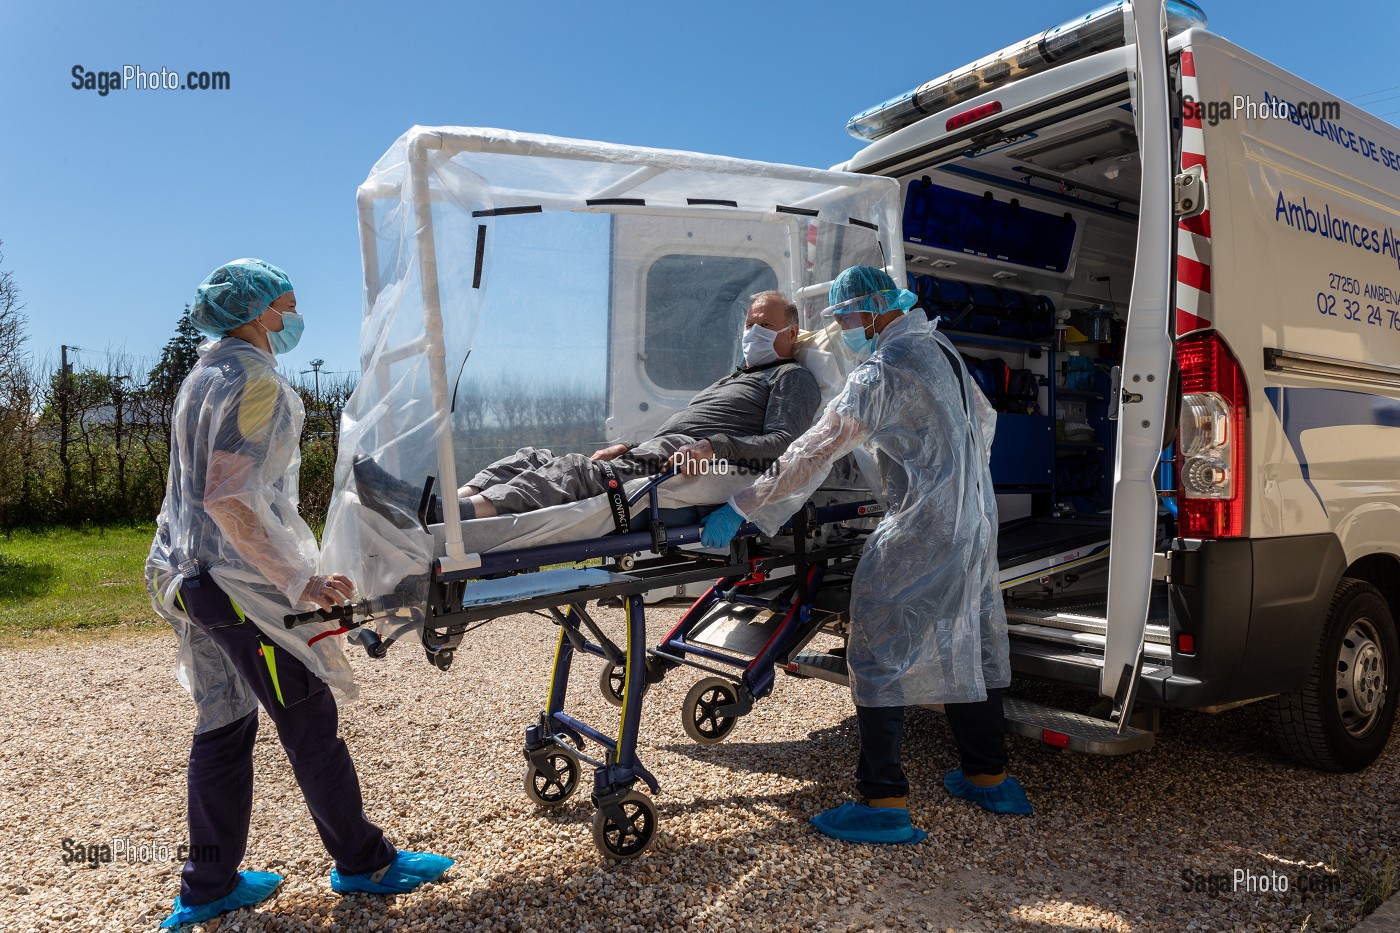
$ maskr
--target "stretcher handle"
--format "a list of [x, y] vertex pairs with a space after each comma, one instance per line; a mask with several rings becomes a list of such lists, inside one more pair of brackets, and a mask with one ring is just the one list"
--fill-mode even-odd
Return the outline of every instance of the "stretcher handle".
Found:
[[643, 498], [649, 495], [664, 481], [677, 475], [677, 471], [673, 469], [669, 469], [658, 474], [646, 483], [634, 494], [628, 498], [628, 507], [634, 506]]
[[346, 604], [330, 610], [320, 609], [304, 612], [285, 615], [283, 619], [285, 628], [290, 630], [300, 625], [315, 621], [343, 621], [352, 619], [356, 608], [353, 604]]

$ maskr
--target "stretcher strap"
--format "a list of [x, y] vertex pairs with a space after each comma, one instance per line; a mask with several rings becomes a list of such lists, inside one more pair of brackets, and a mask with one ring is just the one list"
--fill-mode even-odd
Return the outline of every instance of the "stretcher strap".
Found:
[[603, 476], [605, 492], [609, 503], [610, 511], [617, 533], [623, 535], [630, 533], [630, 511], [622, 483], [612, 465], [605, 461], [597, 461], [597, 465]]

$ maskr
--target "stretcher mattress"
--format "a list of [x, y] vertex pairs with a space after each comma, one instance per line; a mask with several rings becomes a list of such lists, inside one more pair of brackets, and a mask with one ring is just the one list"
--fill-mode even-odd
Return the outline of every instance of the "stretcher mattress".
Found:
[[[469, 554], [532, 547], [547, 544], [596, 538], [613, 532], [615, 528], [607, 496], [597, 496], [575, 502], [524, 513], [461, 521], [465, 551]], [[754, 478], [752, 474], [735, 472], [725, 476], [714, 475], [670, 478], [658, 486], [658, 504], [661, 509], [684, 509], [700, 506], [706, 509], [724, 502], [733, 494], [751, 484]], [[632, 509], [634, 531], [646, 528], [649, 498], [644, 496]], [[429, 528], [434, 537], [436, 554], [444, 553], [444, 525], [434, 525]], [[642, 477], [627, 482], [624, 487], [629, 497], [642, 488], [650, 478]]]

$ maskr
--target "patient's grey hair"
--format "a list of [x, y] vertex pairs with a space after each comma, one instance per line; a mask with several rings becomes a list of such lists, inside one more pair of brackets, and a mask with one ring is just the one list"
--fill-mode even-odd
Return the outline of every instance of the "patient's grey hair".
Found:
[[750, 296], [751, 305], [761, 300], [775, 299], [783, 303], [786, 321], [789, 326], [800, 326], [799, 319], [799, 312], [797, 304], [784, 293], [774, 290], [765, 290]]

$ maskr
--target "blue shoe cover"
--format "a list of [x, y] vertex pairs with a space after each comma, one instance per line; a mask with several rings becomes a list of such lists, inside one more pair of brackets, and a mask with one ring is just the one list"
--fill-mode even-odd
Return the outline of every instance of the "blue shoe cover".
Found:
[[908, 810], [903, 808], [874, 808], [858, 802], [849, 802], [819, 814], [809, 820], [818, 831], [828, 836], [845, 841], [875, 844], [887, 844], [918, 843], [926, 837], [926, 833], [912, 826]]
[[235, 889], [223, 898], [210, 903], [194, 905], [183, 905], [180, 896], [176, 898], [172, 912], [160, 925], [161, 928], [174, 928], [184, 924], [200, 923], [226, 912], [257, 904], [269, 897], [284, 879], [280, 874], [266, 872], [240, 871]]
[[944, 786], [954, 796], [972, 801], [988, 811], [1003, 814], [1033, 814], [1033, 809], [1022, 787], [1015, 777], [1008, 776], [996, 785], [982, 787], [972, 784], [959, 769], [945, 775]]
[[400, 850], [388, 867], [379, 872], [355, 874], [343, 874], [333, 867], [330, 876], [332, 890], [338, 893], [364, 893], [386, 895], [406, 893], [413, 890], [422, 884], [436, 880], [454, 864], [454, 860], [448, 857], [425, 853], [417, 853]]

